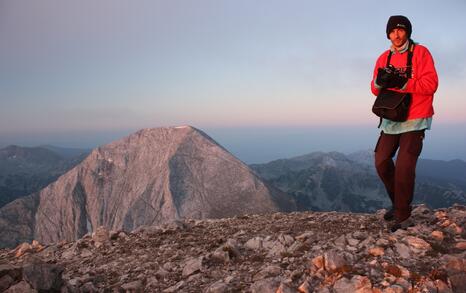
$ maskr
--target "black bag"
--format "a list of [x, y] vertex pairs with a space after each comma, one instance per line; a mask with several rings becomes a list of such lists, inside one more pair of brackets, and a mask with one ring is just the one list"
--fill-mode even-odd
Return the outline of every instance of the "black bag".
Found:
[[[408, 115], [409, 109], [411, 102], [411, 93], [402, 93], [391, 90], [386, 89], [382, 89], [376, 99], [372, 107], [372, 112], [380, 118], [379, 128], [382, 121], [382, 117], [393, 121], [402, 122], [406, 121]], [[412, 57], [414, 49], [414, 43], [410, 40], [407, 62], [407, 74], [408, 78], [411, 78]], [[387, 68], [390, 64], [390, 61], [392, 53], [390, 51], [387, 61]]]

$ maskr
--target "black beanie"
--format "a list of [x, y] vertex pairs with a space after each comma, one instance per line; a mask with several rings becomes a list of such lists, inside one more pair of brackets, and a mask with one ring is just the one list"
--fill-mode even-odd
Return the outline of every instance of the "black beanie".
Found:
[[401, 28], [405, 30], [407, 34], [408, 40], [411, 36], [412, 30], [412, 26], [408, 18], [404, 16], [400, 15], [395, 15], [390, 17], [387, 23], [386, 31], [387, 37], [389, 40], [389, 35], [392, 30], [396, 28]]

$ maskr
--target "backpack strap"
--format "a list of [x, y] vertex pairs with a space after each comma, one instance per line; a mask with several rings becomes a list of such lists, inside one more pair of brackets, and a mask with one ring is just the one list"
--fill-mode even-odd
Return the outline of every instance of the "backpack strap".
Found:
[[[408, 55], [407, 60], [406, 71], [408, 78], [411, 78], [412, 70], [412, 61], [415, 44], [414, 43], [410, 38], [408, 41], [409, 42], [408, 46]], [[390, 64], [392, 53], [391, 49], [390, 51], [388, 56], [387, 59], [386, 67], [388, 67]]]
[[412, 61], [415, 44], [414, 43], [411, 39], [410, 41], [408, 54], [407, 61], [407, 67], [406, 71], [408, 78], [411, 78], [412, 76]]

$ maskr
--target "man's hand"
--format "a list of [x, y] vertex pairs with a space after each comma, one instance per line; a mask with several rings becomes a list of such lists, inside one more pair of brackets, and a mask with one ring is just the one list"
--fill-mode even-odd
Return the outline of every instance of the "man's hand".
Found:
[[380, 68], [378, 68], [378, 72], [376, 81], [377, 85], [378, 85], [383, 88], [401, 88], [405, 85], [408, 80], [408, 78], [402, 75], [397, 71], [395, 67], [391, 66], [390, 67]]

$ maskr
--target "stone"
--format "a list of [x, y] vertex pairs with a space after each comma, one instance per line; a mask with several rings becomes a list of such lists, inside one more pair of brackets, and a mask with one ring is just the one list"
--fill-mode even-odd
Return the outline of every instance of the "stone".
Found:
[[256, 237], [249, 239], [245, 244], [244, 246], [249, 249], [254, 250], [258, 250], [263, 249], [263, 239], [260, 237]]
[[327, 251], [324, 255], [324, 261], [325, 269], [328, 271], [333, 272], [342, 269], [343, 267], [348, 265], [348, 263], [341, 253], [335, 250]]
[[347, 243], [345, 235], [342, 235], [338, 237], [334, 242], [337, 247], [344, 248], [347, 244]]
[[348, 279], [344, 277], [339, 279], [334, 283], [333, 290], [335, 293], [340, 293], [355, 292], [356, 290], [353, 283]]
[[307, 240], [308, 239], [313, 238], [315, 234], [313, 234], [315, 233], [311, 231], [307, 231], [303, 233], [296, 237], [295, 238], [295, 239], [303, 242]]
[[436, 280], [435, 279], [434, 284], [436, 287], [438, 293], [453, 293], [453, 292], [447, 284], [441, 280]]
[[276, 293], [277, 290], [280, 285], [280, 280], [276, 278], [269, 278], [265, 279], [259, 280], [253, 283], [250, 287], [251, 292], [254, 293]]
[[318, 269], [320, 269], [324, 268], [325, 262], [324, 258], [321, 254], [320, 256], [318, 256], [312, 259], [312, 261], [311, 261], [314, 266]]
[[462, 242], [458, 242], [455, 244], [455, 248], [462, 250], [466, 250], [466, 241], [460, 241]]
[[384, 249], [381, 247], [373, 247], [369, 249], [368, 252], [370, 254], [373, 256], [380, 256], [384, 255]]
[[286, 252], [287, 251], [285, 246], [280, 242], [278, 241], [274, 241], [273, 244], [268, 253], [269, 256], [274, 257], [282, 257]]
[[337, 280], [334, 285], [333, 288], [334, 292], [339, 293], [352, 292], [356, 292], [360, 293], [365, 292], [371, 292], [371, 288], [372, 286], [371, 282], [368, 277], [359, 275], [355, 275], [350, 279], [344, 277]]
[[409, 247], [402, 243], [395, 243], [394, 245], [397, 253], [403, 258], [408, 259], [412, 256], [411, 255]]
[[127, 292], [143, 292], [143, 285], [141, 281], [139, 280], [138, 280], [128, 283], [122, 285], [121, 288]]
[[431, 237], [438, 241], [443, 241], [444, 237], [444, 233], [440, 231], [436, 230], [431, 233]]
[[5, 275], [1, 277], [0, 278], [0, 292], [2, 292], [8, 288], [13, 284], [14, 284], [15, 280], [9, 275]]
[[201, 271], [202, 267], [202, 257], [197, 257], [199, 258], [192, 258], [187, 261], [183, 269], [182, 274], [183, 277], [187, 277], [197, 272]]
[[288, 285], [282, 282], [275, 293], [296, 293], [296, 289], [294, 289]]
[[309, 293], [313, 292], [313, 289], [307, 279], [298, 287], [298, 292], [303, 293]]
[[226, 243], [223, 246], [223, 250], [228, 252], [230, 257], [239, 257], [240, 255], [239, 245], [237, 241], [234, 239], [228, 239]]
[[274, 277], [280, 274], [282, 270], [279, 265], [270, 265], [268, 266], [267, 266], [263, 269], [253, 276], [253, 281], [258, 281], [256, 280], [264, 279], [270, 277]]
[[183, 292], [179, 290], [182, 289], [186, 284], [186, 282], [184, 281], [179, 281], [178, 283], [162, 291], [168, 293]]
[[423, 251], [427, 251], [432, 249], [431, 245], [424, 240], [420, 238], [412, 236], [406, 236], [404, 239], [405, 243], [416, 251], [417, 250]]
[[285, 234], [280, 234], [278, 237], [278, 241], [284, 245], [287, 246], [289, 246], [294, 243], [295, 240], [294, 239], [292, 236]]
[[30, 286], [30, 284], [25, 281], [22, 281], [10, 287], [5, 291], [2, 292], [6, 293], [37, 293], [38, 291], [34, 289]]
[[18, 245], [16, 249], [14, 250], [15, 252], [15, 257], [20, 257], [29, 252], [33, 251], [33, 250], [32, 246], [28, 243], [23, 243], [19, 245]]
[[222, 293], [227, 292], [228, 288], [227, 284], [226, 284], [222, 281], [218, 281], [209, 286], [206, 292], [207, 293]]
[[394, 284], [396, 285], [391, 285], [391, 286], [383, 290], [383, 293], [404, 293], [405, 291], [403, 287], [399, 285], [398, 285]]
[[23, 278], [35, 289], [42, 291], [46, 291], [59, 290], [63, 283], [62, 275], [64, 268], [60, 265], [44, 263], [34, 263], [29, 265], [28, 265], [23, 268]]
[[2, 277], [6, 275], [10, 275], [13, 279], [18, 279], [21, 277], [22, 271], [19, 267], [8, 264], [1, 264], [0, 267], [0, 277]]
[[463, 273], [458, 273], [448, 277], [451, 283], [453, 292], [466, 292], [466, 272], [461, 272]]

